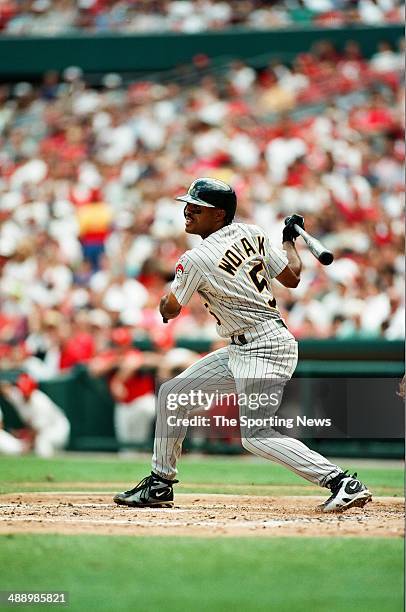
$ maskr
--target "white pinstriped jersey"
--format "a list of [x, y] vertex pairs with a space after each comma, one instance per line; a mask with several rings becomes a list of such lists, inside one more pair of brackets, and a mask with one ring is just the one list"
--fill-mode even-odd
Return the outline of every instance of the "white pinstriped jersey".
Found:
[[198, 292], [207, 308], [217, 321], [217, 330], [220, 336], [225, 337], [242, 333], [248, 329], [273, 318], [281, 318], [272, 293], [271, 279], [279, 275], [288, 263], [285, 252], [271, 245], [269, 239], [258, 226], [239, 223], [232, 223], [215, 232], [202, 241], [200, 245], [186, 252], [178, 261], [174, 280], [170, 288], [180, 305], [184, 305], [188, 303], [194, 292]]

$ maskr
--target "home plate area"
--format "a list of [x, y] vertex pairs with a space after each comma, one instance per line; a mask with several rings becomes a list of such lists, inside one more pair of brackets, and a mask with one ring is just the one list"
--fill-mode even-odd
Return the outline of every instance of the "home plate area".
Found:
[[404, 537], [404, 500], [396, 497], [377, 497], [363, 509], [353, 508], [341, 514], [324, 514], [316, 509], [324, 498], [311, 496], [264, 497], [260, 496], [205, 494], [177, 494], [174, 508], [151, 509], [145, 508], [140, 509], [114, 505], [112, 495], [104, 493], [54, 492], [38, 493], [20, 493], [1, 495], [0, 533], [57, 533], [72, 534], [85, 533], [140, 536], [155, 535], [241, 536], [245, 535], [284, 536], [301, 536]]

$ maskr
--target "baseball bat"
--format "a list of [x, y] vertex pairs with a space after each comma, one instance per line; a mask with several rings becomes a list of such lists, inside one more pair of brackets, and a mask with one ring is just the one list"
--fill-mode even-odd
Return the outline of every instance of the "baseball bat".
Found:
[[321, 242], [312, 236], [297, 224], [294, 224], [294, 228], [305, 241], [311, 253], [324, 265], [329, 265], [333, 262], [334, 258], [333, 253], [325, 248]]

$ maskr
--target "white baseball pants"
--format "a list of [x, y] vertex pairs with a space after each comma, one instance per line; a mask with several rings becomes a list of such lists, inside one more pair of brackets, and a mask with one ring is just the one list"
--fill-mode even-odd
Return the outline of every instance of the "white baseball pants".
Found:
[[[279, 381], [282, 388], [285, 382], [290, 379], [297, 365], [297, 342], [281, 320], [272, 320], [244, 334], [248, 344], [240, 345], [232, 344], [209, 354], [199, 360], [174, 379], [162, 385], [158, 395], [157, 408], [157, 418], [152, 468], [154, 472], [168, 479], [174, 479], [177, 473], [177, 462], [181, 454], [182, 444], [187, 432], [187, 426], [169, 426], [168, 417], [173, 411], [168, 412], [167, 397], [170, 392], [174, 396], [187, 392], [192, 387], [204, 386], [205, 391], [212, 392], [220, 388], [229, 389], [233, 385], [237, 393], [246, 391], [253, 381], [264, 382], [264, 389], [267, 388], [265, 381]], [[252, 453], [283, 465], [300, 476], [313, 483], [323, 486], [332, 478], [342, 472], [340, 468], [296, 439], [284, 436], [270, 426], [265, 431], [262, 426], [259, 431], [241, 432], [242, 446]], [[189, 418], [195, 408], [191, 406], [179, 406], [174, 411], [179, 418]], [[247, 405], [239, 405], [240, 416], [251, 416]], [[268, 416], [274, 416], [271, 410]]]

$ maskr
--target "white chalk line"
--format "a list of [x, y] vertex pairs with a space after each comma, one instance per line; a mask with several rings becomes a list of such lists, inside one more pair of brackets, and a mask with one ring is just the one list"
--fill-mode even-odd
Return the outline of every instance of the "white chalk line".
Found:
[[96, 491], [92, 490], [84, 491], [76, 491], [65, 489], [67, 490], [55, 491], [29, 491], [5, 493], [4, 492], [0, 495], [12, 495], [16, 496], [33, 495], [42, 495], [46, 496], [63, 495], [84, 495], [89, 496], [104, 495], [109, 495], [116, 494], [118, 490], [112, 490]]
[[[305, 517], [286, 519], [267, 519], [236, 521], [230, 517], [223, 520], [201, 520], [191, 517], [189, 521], [179, 520], [175, 517], [180, 514], [191, 514], [196, 512], [196, 508], [162, 508], [158, 509], [148, 508], [135, 508], [138, 517], [144, 513], [149, 515], [149, 519], [141, 520], [133, 515], [125, 519], [112, 518], [108, 519], [102, 519], [87, 517], [68, 516], [64, 517], [51, 517], [43, 514], [45, 509], [56, 511], [61, 508], [67, 508], [66, 504], [18, 504], [0, 504], [0, 508], [5, 514], [0, 516], [0, 522], [27, 522], [84, 524], [115, 525], [131, 525], [145, 527], [166, 526], [183, 527], [190, 526], [213, 527], [249, 528], [254, 527], [272, 527], [293, 524], [321, 524], [319, 522], [337, 524], [337, 517]], [[94, 504], [72, 504], [70, 512], [74, 512], [76, 508], [91, 508], [96, 510], [100, 507], [107, 508], [113, 511], [118, 509], [111, 504], [97, 504], [96, 509]], [[344, 516], [340, 515], [340, 520], [347, 522], [360, 522], [360, 517]], [[157, 516], [170, 515], [171, 519], [163, 521], [158, 520]], [[30, 513], [23, 516], [15, 516], [14, 512], [25, 512]], [[13, 510], [13, 515], [7, 513]], [[41, 516], [34, 515], [42, 512]], [[150, 513], [156, 512], [155, 516]]]
[[96, 505], [98, 508], [105, 508], [112, 507], [112, 504], [90, 503], [76, 503], [74, 504], [70, 503], [62, 502], [55, 504], [56, 503], [36, 504], [29, 504], [21, 502], [15, 502], [8, 504], [0, 504], [0, 509], [34, 509], [55, 508], [59, 508], [63, 507], [67, 508], [72, 506], [75, 508], [79, 507], [86, 508], [84, 507], [95, 508]]
[[[86, 517], [70, 518], [57, 517], [52, 518], [44, 515], [44, 510], [51, 510], [66, 509], [67, 505], [63, 505], [20, 504], [17, 506], [13, 504], [0, 504], [0, 511], [6, 512], [10, 511], [23, 513], [24, 511], [33, 513], [25, 516], [18, 516], [10, 515], [0, 516], [0, 521], [12, 521], [16, 520], [21, 521], [41, 520], [48, 521], [84, 521], [89, 520], [90, 522], [100, 520]], [[176, 523], [176, 515], [181, 514], [196, 513], [196, 508], [148, 508], [132, 508], [123, 510], [126, 512], [137, 512], [137, 514], [146, 514], [151, 515], [151, 512], [156, 512], [156, 517], [164, 514], [168, 514], [172, 517], [171, 524]], [[260, 521], [254, 521], [246, 520], [238, 524], [245, 526], [250, 525], [259, 525], [270, 524], [276, 521], [282, 524], [291, 523], [316, 523], [321, 521], [320, 517], [303, 517], [292, 519], [260, 519]], [[97, 511], [98, 508], [107, 508], [113, 511], [117, 510], [117, 506], [110, 504], [92, 504], [75, 504], [69, 507], [69, 511], [72, 512], [77, 508], [90, 508]], [[323, 522], [334, 522], [338, 517], [331, 517], [323, 516]], [[349, 515], [344, 517], [340, 515], [340, 520], [353, 521], [355, 519]], [[208, 509], [201, 509], [202, 512], [215, 511], [216, 508], [211, 507]], [[231, 521], [234, 527], [236, 522], [232, 519], [226, 519], [226, 525]], [[132, 518], [129, 518], [123, 523], [134, 522]], [[207, 524], [213, 525], [216, 522], [211, 519]], [[38, 513], [42, 513], [42, 517], [34, 517]], [[151, 517], [155, 525], [157, 523], [155, 517]], [[118, 519], [109, 519], [110, 524]], [[198, 524], [192, 518], [193, 524]], [[144, 524], [150, 524], [150, 522]]]
[[[0, 522], [25, 522], [29, 523], [33, 522], [50, 523], [94, 524], [111, 526], [114, 525], [121, 525], [153, 528], [156, 527], [203, 527], [244, 528], [248, 529], [254, 527], [272, 527], [292, 524], [302, 522], [302, 520], [274, 520], [254, 521], [226, 522], [210, 520], [206, 521], [196, 521], [190, 522], [173, 520], [163, 521], [143, 521], [131, 519], [124, 520], [114, 519], [107, 520], [101, 519], [79, 518], [45, 517], [0, 517]], [[308, 522], [314, 522], [310, 518]]]
[[[37, 512], [49, 509], [55, 510], [60, 509], [69, 509], [73, 510], [77, 508], [90, 508], [96, 510], [100, 508], [107, 508], [111, 510], [117, 510], [117, 505], [112, 503], [107, 504], [93, 503], [81, 503], [68, 504], [62, 502], [58, 504], [52, 504], [48, 503], [44, 504], [28, 504], [22, 503], [4, 504], [0, 504], [0, 510], [8, 511], [6, 510], [20, 511], [27, 510]], [[157, 508], [155, 511], [160, 513], [171, 513], [175, 512], [179, 513], [190, 512], [191, 510], [195, 511], [195, 509], [181, 508]], [[155, 510], [151, 506], [146, 508], [136, 508], [137, 512], [151, 512]]]

